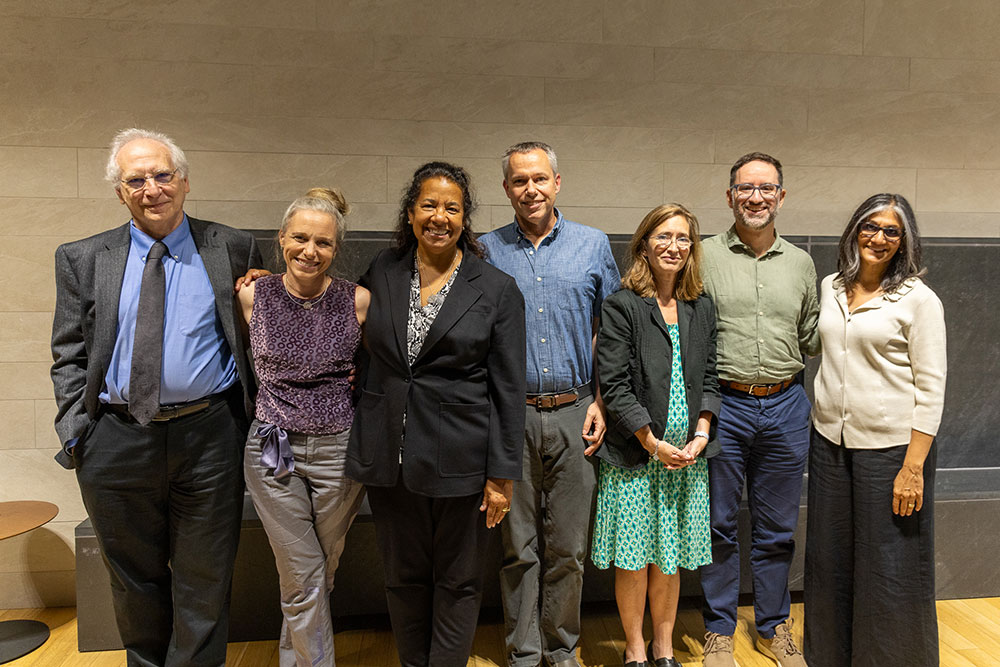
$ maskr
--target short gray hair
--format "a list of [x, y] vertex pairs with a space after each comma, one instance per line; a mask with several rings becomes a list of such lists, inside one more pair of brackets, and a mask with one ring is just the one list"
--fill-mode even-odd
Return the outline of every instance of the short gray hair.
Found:
[[558, 174], [557, 157], [555, 152], [551, 146], [546, 143], [539, 141], [527, 141], [518, 143], [508, 148], [505, 152], [502, 158], [502, 168], [504, 179], [507, 179], [510, 166], [510, 159], [513, 154], [521, 154], [528, 153], [535, 150], [540, 150], [545, 153], [550, 163], [553, 174]]
[[117, 162], [117, 155], [126, 144], [137, 139], [148, 139], [162, 144], [169, 150], [173, 165], [177, 170], [178, 176], [182, 179], [188, 177], [188, 162], [184, 153], [168, 135], [160, 132], [138, 128], [129, 128], [118, 131], [114, 136], [110, 145], [108, 159], [106, 165], [105, 178], [114, 185], [116, 190], [122, 185], [120, 181], [122, 172]]

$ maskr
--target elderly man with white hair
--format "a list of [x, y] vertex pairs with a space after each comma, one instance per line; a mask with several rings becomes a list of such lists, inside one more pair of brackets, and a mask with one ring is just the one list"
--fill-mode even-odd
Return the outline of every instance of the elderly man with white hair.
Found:
[[52, 341], [52, 375], [58, 407], [55, 426], [64, 447], [56, 459], [67, 468], [75, 468], [82, 496], [110, 574], [117, 622], [129, 665], [221, 665], [225, 663], [229, 591], [240, 528], [243, 493], [242, 450], [248, 427], [246, 408], [254, 392], [242, 332], [234, 316], [233, 283], [250, 268], [263, 266], [259, 251], [251, 235], [222, 225], [187, 217], [183, 208], [189, 188], [188, 163], [181, 149], [165, 134], [132, 128], [118, 133], [111, 144], [106, 176], [132, 219], [112, 229], [59, 247], [55, 256], [57, 295]]

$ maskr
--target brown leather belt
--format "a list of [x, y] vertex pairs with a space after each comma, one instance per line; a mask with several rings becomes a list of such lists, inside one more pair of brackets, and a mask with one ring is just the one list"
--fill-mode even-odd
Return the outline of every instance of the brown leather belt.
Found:
[[538, 394], [528, 394], [526, 397], [526, 405], [540, 409], [553, 409], [576, 402], [578, 399], [591, 397], [592, 391], [589, 386], [585, 385], [568, 392], [560, 393]]
[[776, 394], [786, 389], [794, 383], [795, 378], [793, 377], [778, 383], [770, 384], [746, 384], [725, 380], [720, 378], [719, 383], [721, 386], [739, 393], [744, 393], [758, 397], [764, 397]]

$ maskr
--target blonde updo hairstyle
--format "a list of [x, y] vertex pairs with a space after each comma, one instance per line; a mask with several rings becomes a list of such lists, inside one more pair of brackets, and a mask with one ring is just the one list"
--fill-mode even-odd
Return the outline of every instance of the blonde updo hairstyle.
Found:
[[[286, 230], [289, 222], [296, 212], [304, 210], [315, 211], [328, 214], [335, 222], [335, 256], [339, 251], [346, 234], [345, 218], [350, 212], [350, 207], [341, 191], [335, 188], [315, 187], [308, 190], [305, 195], [294, 200], [288, 207], [283, 215], [278, 234], [278, 241]], [[276, 245], [276, 252], [279, 266], [284, 262], [279, 241]]]

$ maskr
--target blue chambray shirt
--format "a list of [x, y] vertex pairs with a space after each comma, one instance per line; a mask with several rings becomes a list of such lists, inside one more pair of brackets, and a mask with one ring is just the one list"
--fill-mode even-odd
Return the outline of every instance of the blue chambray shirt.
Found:
[[[213, 290], [207, 273], [191, 234], [187, 214], [180, 225], [163, 240], [169, 251], [162, 259], [165, 273], [165, 298], [163, 360], [161, 376], [160, 405], [170, 405], [191, 401], [222, 391], [232, 385], [237, 379], [236, 365], [217, 314]], [[147, 253], [155, 241], [131, 222], [130, 226], [131, 244], [126, 264], [119, 303], [117, 336], [100, 401], [106, 403], [127, 404], [134, 333], [142, 275]]]
[[557, 220], [552, 230], [540, 243], [537, 249], [522, 233], [516, 221], [478, 238], [487, 249], [489, 262], [514, 278], [525, 299], [527, 352], [527, 388], [529, 393], [545, 393], [562, 392], [591, 382], [593, 373], [592, 345], [593, 319], [599, 317], [602, 301], [620, 288], [621, 280], [607, 235], [599, 230], [566, 220], [556, 208]]

